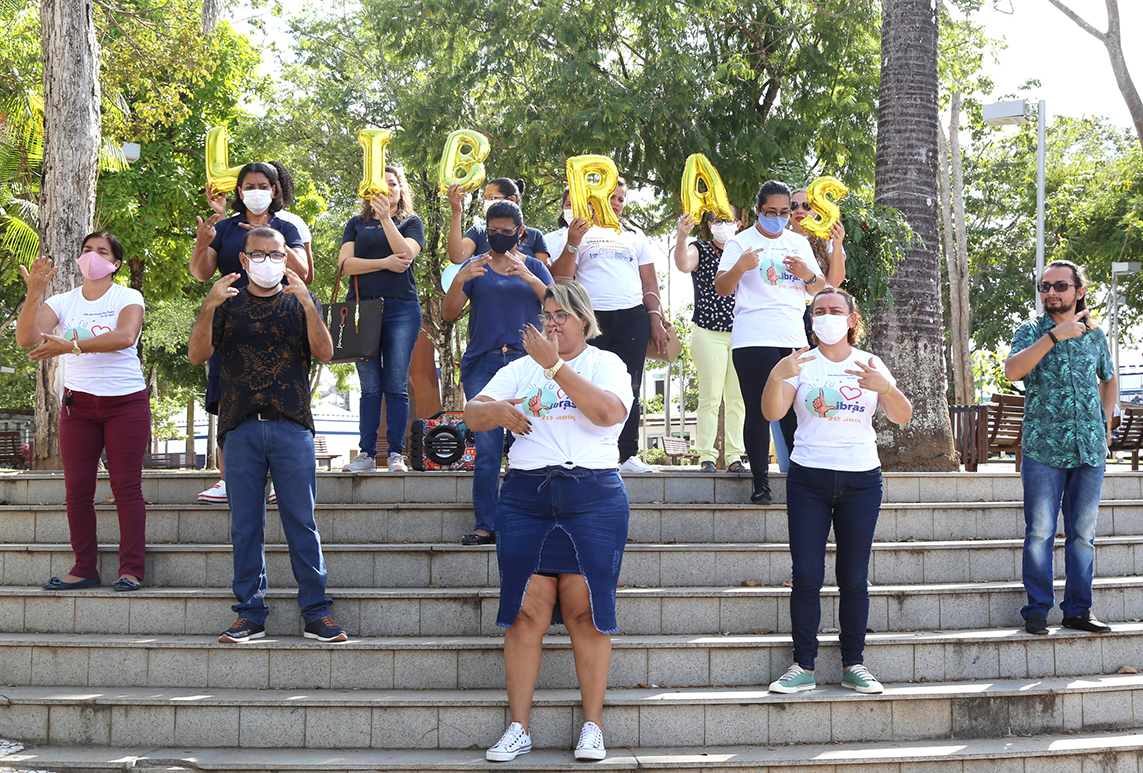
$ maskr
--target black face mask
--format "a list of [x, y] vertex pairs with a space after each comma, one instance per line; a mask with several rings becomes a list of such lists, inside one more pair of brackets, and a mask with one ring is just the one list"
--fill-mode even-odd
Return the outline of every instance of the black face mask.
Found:
[[519, 243], [519, 235], [515, 234], [507, 235], [489, 232], [488, 237], [490, 248], [495, 252], [499, 254], [506, 254]]

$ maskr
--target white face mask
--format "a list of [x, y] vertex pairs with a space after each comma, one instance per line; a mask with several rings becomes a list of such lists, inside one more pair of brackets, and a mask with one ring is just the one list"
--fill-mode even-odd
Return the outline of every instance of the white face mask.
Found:
[[728, 223], [719, 223], [710, 225], [710, 229], [713, 240], [718, 243], [724, 243], [735, 236], [737, 232], [736, 224], [732, 222]]
[[564, 222], [569, 226], [574, 219], [574, 215], [573, 210], [569, 208], [562, 211]]
[[491, 206], [499, 201], [505, 200], [503, 199], [485, 199], [483, 202], [483, 211], [484, 215], [486, 215]]
[[242, 199], [248, 211], [254, 214], [262, 214], [269, 208], [273, 200], [273, 192], [268, 190], [251, 189], [242, 191]]
[[250, 281], [265, 289], [271, 289], [281, 284], [285, 269], [285, 262], [275, 263], [267, 258], [262, 263], [248, 262], [247, 273]]
[[849, 328], [849, 315], [841, 315], [825, 314], [812, 317], [812, 330], [822, 344], [831, 345], [840, 341], [847, 335]]

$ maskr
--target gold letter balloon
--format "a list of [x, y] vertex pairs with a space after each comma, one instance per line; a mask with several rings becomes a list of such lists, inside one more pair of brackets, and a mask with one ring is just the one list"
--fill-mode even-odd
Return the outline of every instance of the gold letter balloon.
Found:
[[207, 184], [208, 191], [215, 194], [228, 192], [236, 188], [238, 175], [241, 169], [241, 165], [233, 167], [228, 166], [228, 134], [225, 127], [211, 127], [207, 132], [205, 152]]
[[849, 189], [842, 183], [831, 176], [823, 176], [814, 180], [807, 188], [807, 202], [815, 212], [801, 221], [802, 228], [811, 235], [824, 239], [829, 238], [829, 229], [840, 219], [840, 211], [834, 202], [839, 200], [849, 193]]
[[[687, 158], [681, 184], [681, 197], [684, 210], [698, 223], [704, 212], [709, 212], [720, 219], [733, 221], [734, 219], [725, 187], [718, 172], [704, 154], [696, 153]], [[705, 184], [705, 191], [699, 191], [699, 181]]]
[[447, 138], [440, 164], [439, 177], [439, 195], [446, 195], [449, 187], [454, 184], [460, 184], [466, 193], [474, 191], [484, 184], [486, 172], [483, 162], [490, 153], [489, 140], [481, 133], [466, 129], [454, 131]]
[[[587, 219], [602, 227], [609, 227], [619, 232], [621, 228], [618, 219], [610, 205], [610, 197], [616, 188], [618, 181], [618, 171], [613, 161], [606, 156], [598, 155], [583, 155], [569, 158], [566, 165], [566, 172], [574, 217]], [[598, 175], [599, 179], [596, 183], [589, 183], [588, 178], [593, 175]]]
[[358, 196], [362, 198], [369, 198], [374, 195], [389, 196], [390, 191], [385, 179], [385, 151], [392, 137], [391, 131], [385, 129], [361, 129], [358, 135], [358, 140], [363, 148], [363, 178], [357, 189]]

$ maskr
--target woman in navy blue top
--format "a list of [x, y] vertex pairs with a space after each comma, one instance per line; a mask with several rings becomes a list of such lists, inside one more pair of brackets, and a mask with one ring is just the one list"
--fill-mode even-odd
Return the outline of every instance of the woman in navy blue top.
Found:
[[[529, 324], [535, 325], [546, 286], [553, 282], [546, 266], [536, 258], [519, 253], [520, 242], [527, 237], [521, 210], [514, 202], [501, 200], [493, 203], [486, 212], [489, 250], [465, 262], [451, 285], [442, 305], [442, 314], [447, 321], [458, 318], [469, 300], [469, 341], [461, 363], [461, 377], [467, 399], [475, 398], [502, 366], [525, 355], [520, 332]], [[473, 483], [475, 529], [461, 540], [465, 545], [492, 544], [495, 540], [493, 519], [499, 484], [504, 444], [504, 430], [497, 428], [475, 433], [476, 456]]]
[[362, 392], [359, 409], [360, 454], [343, 471], [361, 472], [375, 469], [382, 400], [386, 405], [387, 467], [392, 472], [407, 472], [407, 465], [403, 452], [409, 409], [407, 382], [412, 353], [421, 329], [422, 317], [412, 264], [424, 245], [424, 226], [414, 212], [411, 191], [401, 170], [387, 165], [385, 176], [391, 194], [387, 197], [376, 195], [364, 202], [361, 212], [349, 220], [345, 226], [339, 260], [340, 271], [357, 281], [350, 281], [346, 300], [384, 299], [378, 359], [356, 363]]
[[[452, 213], [448, 241], [448, 252], [452, 263], [461, 264], [473, 256], [487, 253], [490, 249], [486, 226], [474, 225], [461, 235], [464, 192], [457, 183], [449, 187], [448, 196]], [[515, 203], [519, 206], [525, 185], [522, 179], [513, 180], [502, 177], [491, 180], [484, 189], [483, 198], [484, 215], [487, 221], [490, 209], [497, 201], [507, 201]], [[527, 227], [516, 248], [517, 253], [537, 258], [547, 266], [549, 259], [549, 253], [543, 234], [535, 228]]]

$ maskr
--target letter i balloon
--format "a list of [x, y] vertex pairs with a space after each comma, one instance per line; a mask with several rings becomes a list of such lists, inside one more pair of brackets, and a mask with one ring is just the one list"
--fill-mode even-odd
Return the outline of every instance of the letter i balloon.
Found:
[[[700, 152], [687, 157], [681, 184], [681, 197], [684, 210], [698, 223], [703, 213], [708, 212], [723, 220], [733, 221], [734, 219], [724, 184], [718, 172], [708, 159]], [[700, 180], [706, 188], [703, 192], [699, 190]]]
[[489, 156], [490, 148], [488, 139], [482, 134], [473, 130], [458, 130], [452, 132], [447, 138], [441, 160], [439, 172], [439, 195], [446, 195], [450, 186], [458, 183], [467, 194], [481, 187], [485, 181], [486, 171], [483, 161]]
[[226, 193], [236, 188], [238, 175], [242, 167], [241, 165], [232, 167], [228, 166], [228, 133], [224, 126], [210, 128], [207, 132], [205, 144], [206, 174], [208, 191], [213, 194]]
[[387, 197], [391, 194], [385, 178], [385, 151], [392, 137], [391, 131], [384, 129], [361, 129], [358, 135], [358, 140], [363, 148], [363, 178], [357, 189], [358, 196], [362, 198], [370, 198], [375, 195]]
[[[610, 205], [610, 197], [618, 185], [618, 171], [613, 161], [605, 156], [599, 155], [581, 155], [567, 159], [566, 172], [574, 217], [586, 219], [601, 227], [609, 227], [619, 232], [621, 228], [618, 219]], [[589, 177], [598, 175], [598, 181], [589, 183]]]
[[833, 177], [825, 176], [815, 179], [807, 188], [807, 202], [815, 213], [804, 218], [800, 226], [809, 234], [824, 239], [829, 238], [830, 227], [840, 219], [840, 211], [834, 202], [848, 194], [849, 190], [845, 185]]

